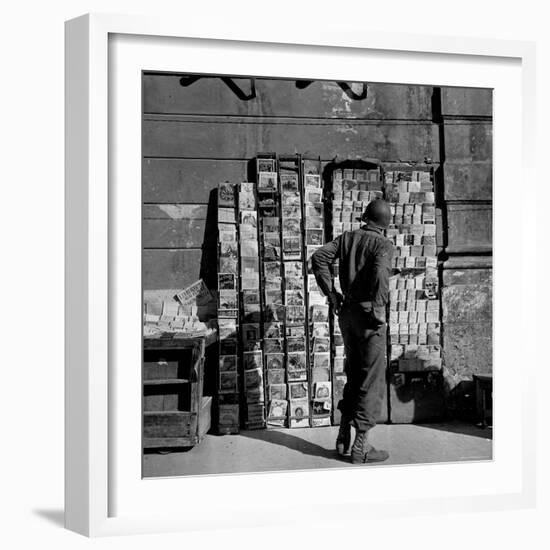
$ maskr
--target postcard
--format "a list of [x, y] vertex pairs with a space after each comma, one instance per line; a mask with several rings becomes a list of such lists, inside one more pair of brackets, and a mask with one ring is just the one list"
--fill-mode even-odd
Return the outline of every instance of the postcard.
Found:
[[285, 400], [272, 399], [270, 403], [268, 416], [273, 418], [282, 417], [286, 417], [288, 402]]
[[219, 305], [218, 309], [238, 309], [238, 297], [237, 293], [233, 290], [219, 290]]
[[220, 242], [220, 257], [224, 257], [236, 259], [238, 254], [238, 247], [236, 242], [229, 242]]
[[287, 367], [289, 371], [306, 371], [306, 357], [305, 353], [287, 353]]
[[319, 203], [313, 204], [308, 203], [305, 207], [306, 211], [306, 219], [310, 217], [315, 218], [323, 218], [324, 216], [324, 207], [323, 203]]
[[241, 262], [240, 269], [242, 274], [255, 274], [259, 273], [259, 257], [242, 257]]
[[277, 172], [260, 172], [258, 175], [258, 192], [262, 193], [269, 192], [278, 192], [277, 177]]
[[255, 304], [260, 304], [260, 292], [257, 290], [244, 290], [242, 293], [243, 303], [244, 305]]
[[288, 191], [283, 191], [282, 198], [282, 205], [284, 206], [297, 205], [301, 205], [300, 195], [299, 191], [290, 191], [286, 190]]
[[282, 207], [282, 215], [283, 219], [286, 218], [301, 218], [301, 210], [300, 206], [296, 205], [287, 205]]
[[246, 363], [245, 366], [244, 375], [245, 387], [247, 390], [262, 387], [263, 389], [263, 372], [261, 366], [260, 368], [246, 369]]
[[296, 218], [285, 218], [284, 217], [282, 227], [283, 236], [301, 236], [301, 226], [300, 219]]
[[321, 179], [320, 175], [316, 174], [304, 174], [304, 183], [305, 187], [311, 187], [320, 188], [321, 186]]
[[330, 352], [330, 338], [322, 337], [317, 337], [313, 339], [313, 353], [326, 353]]
[[[274, 369], [276, 370], [284, 368], [284, 353], [270, 353], [264, 346], [265, 356], [266, 369], [270, 370]], [[282, 350], [282, 343], [280, 348]]]
[[283, 327], [281, 323], [271, 322], [267, 322], [263, 324], [264, 334], [264, 338], [281, 338], [283, 335]]
[[235, 207], [235, 193], [234, 184], [228, 182], [218, 183], [218, 207]]
[[314, 368], [330, 368], [330, 354], [328, 353], [314, 353], [314, 358], [313, 365], [314, 363]]
[[241, 286], [242, 290], [250, 290], [259, 289], [259, 273], [246, 273], [242, 274], [241, 281]]
[[235, 372], [220, 372], [219, 377], [219, 393], [238, 393], [238, 374]]
[[276, 159], [261, 158], [257, 158], [256, 162], [257, 172], [270, 172], [272, 173], [276, 171]]
[[266, 291], [269, 290], [281, 290], [282, 278], [281, 276], [271, 276], [269, 277], [265, 277], [264, 280], [264, 287]]
[[306, 188], [304, 194], [304, 199], [305, 203], [321, 203], [322, 201], [322, 194], [323, 194], [321, 189], [310, 189]]
[[322, 305], [313, 305], [310, 309], [310, 322], [315, 323], [327, 322], [329, 318], [329, 307]]
[[303, 266], [302, 262], [294, 261], [284, 262], [284, 273], [285, 277], [303, 277]]
[[268, 354], [277, 353], [284, 353], [284, 343], [282, 338], [263, 338], [264, 345], [264, 349], [265, 353], [270, 353]]
[[236, 275], [238, 272], [238, 262], [236, 258], [224, 257], [219, 257], [219, 272], [224, 273], [232, 274]]
[[299, 175], [295, 174], [281, 173], [280, 178], [281, 183], [281, 187], [283, 191], [299, 191], [298, 176]]
[[258, 257], [258, 242], [254, 240], [242, 240], [241, 243], [241, 257]]
[[301, 273], [299, 277], [290, 276], [285, 278], [285, 291], [303, 291], [304, 283]]
[[306, 245], [319, 245], [323, 244], [324, 237], [323, 236], [323, 229], [306, 229]]
[[306, 342], [304, 336], [298, 336], [296, 337], [287, 337], [286, 342], [287, 352], [306, 352]]
[[312, 337], [329, 337], [330, 335], [329, 326], [328, 322], [324, 322], [320, 323], [313, 323], [312, 328], [312, 334], [311, 332]]
[[316, 382], [314, 385], [314, 399], [325, 399], [330, 398], [331, 394], [331, 386], [330, 382]]
[[242, 324], [242, 328], [243, 340], [247, 341], [260, 340], [260, 325], [257, 323], [246, 323]]
[[265, 303], [268, 304], [282, 304], [283, 302], [283, 295], [282, 290], [279, 289], [275, 290], [266, 290], [264, 294], [265, 294]]
[[276, 399], [282, 400], [287, 398], [287, 388], [285, 384], [270, 384], [268, 388], [268, 399], [271, 400]]
[[330, 381], [330, 368], [322, 368], [318, 367], [311, 370], [310, 378], [312, 383], [324, 381]]
[[231, 290], [236, 291], [236, 276], [231, 273], [218, 273], [218, 288], [221, 292], [221, 290]]
[[236, 224], [236, 214], [234, 208], [218, 208], [218, 223], [223, 223]]
[[237, 340], [226, 339], [220, 340], [220, 344], [219, 349], [220, 356], [225, 355], [236, 355], [238, 347], [237, 344]]
[[256, 369], [261, 369], [263, 365], [263, 356], [261, 351], [251, 351], [243, 353], [243, 365], [245, 370]]
[[219, 356], [219, 368], [220, 372], [225, 371], [223, 372], [230, 371], [237, 371], [237, 357], [234, 355], [229, 355], [225, 356]]
[[306, 418], [309, 416], [309, 404], [308, 399], [302, 399], [294, 400], [293, 401], [291, 397], [290, 406], [290, 416], [295, 417], [299, 419]]
[[274, 384], [284, 384], [285, 378], [285, 373], [284, 369], [267, 369], [267, 382], [269, 385]]
[[289, 395], [291, 400], [295, 399], [299, 399], [308, 398], [308, 382], [298, 382], [296, 383], [291, 383], [287, 386], [289, 386]]

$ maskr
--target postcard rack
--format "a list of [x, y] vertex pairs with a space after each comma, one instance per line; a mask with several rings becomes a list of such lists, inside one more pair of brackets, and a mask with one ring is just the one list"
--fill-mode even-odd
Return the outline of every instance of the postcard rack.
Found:
[[[411, 375], [429, 377], [432, 385], [441, 385], [440, 305], [437, 267], [436, 220], [433, 169], [427, 166], [423, 169], [406, 167], [385, 172], [385, 195], [392, 208], [392, 223], [385, 234], [394, 242], [395, 248], [393, 263], [394, 273], [390, 278], [388, 332], [391, 421], [413, 421], [396, 409], [400, 401], [392, 396], [401, 386], [405, 386]], [[426, 403], [427, 419], [434, 418], [437, 414]], [[416, 420], [420, 420], [420, 411], [416, 411]]]
[[238, 304], [239, 280], [239, 264], [237, 224], [237, 216], [235, 187], [231, 182], [219, 183], [218, 190], [218, 317], [219, 339], [219, 363], [217, 381], [217, 394], [218, 432], [221, 434], [238, 433], [240, 424], [239, 342], [238, 336], [239, 316]]
[[262, 342], [260, 325], [261, 319], [258, 231], [257, 197], [254, 183], [248, 182], [241, 182], [238, 187], [239, 247], [241, 283], [240, 310], [242, 322], [241, 329], [243, 381], [244, 428], [249, 429], [260, 429], [265, 427], [265, 398]]
[[329, 321], [329, 310], [327, 299], [323, 294], [317, 284], [311, 268], [311, 255], [326, 242], [325, 198], [322, 171], [323, 166], [320, 158], [313, 159], [303, 158], [303, 171], [302, 186], [304, 233], [306, 261], [306, 277], [305, 282], [307, 290], [305, 294], [308, 326], [308, 364], [310, 388], [311, 427], [331, 426], [332, 391], [331, 358], [330, 360], [331, 344]]

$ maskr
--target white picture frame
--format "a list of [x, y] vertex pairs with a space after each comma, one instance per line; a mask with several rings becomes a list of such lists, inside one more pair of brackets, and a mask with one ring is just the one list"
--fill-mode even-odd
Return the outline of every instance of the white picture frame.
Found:
[[[519, 179], [526, 182], [533, 178], [535, 46], [528, 42], [383, 33], [364, 29], [293, 27], [286, 28], [217, 26], [210, 21], [177, 22], [169, 18], [106, 15], [85, 15], [66, 23], [66, 509], [66, 528], [90, 536], [143, 533], [295, 522], [286, 488], [301, 489], [311, 495], [320, 482], [329, 486], [322, 499], [335, 503], [330, 516], [336, 520], [446, 512], [509, 509], [533, 506], [535, 497], [535, 431], [528, 419], [535, 409], [535, 355], [527, 337], [535, 291], [525, 269], [511, 277], [506, 268], [506, 250], [516, 248], [524, 259], [536, 257], [528, 232], [535, 222], [525, 198], [505, 195], [511, 184], [505, 170], [509, 158], [520, 158]], [[495, 449], [493, 462], [383, 467], [143, 480], [139, 474], [141, 414], [140, 397], [140, 269], [136, 270], [141, 210], [135, 208], [140, 185], [139, 125], [140, 86], [136, 86], [141, 68], [190, 72], [263, 75], [261, 67], [269, 66], [269, 76], [307, 77], [426, 84], [473, 86], [494, 88], [495, 136], [494, 159], [495, 191], [494, 253], [495, 285]], [[366, 483], [370, 488], [365, 494], [342, 495], [337, 487]], [[273, 499], [256, 499], [252, 508], [246, 504], [260, 478], [263, 485], [262, 494], [273, 494]], [[522, 231], [504, 234], [510, 212], [515, 212]], [[299, 514], [301, 522], [324, 522], [310, 506]], [[236, 495], [230, 506], [216, 500], [216, 494]], [[510, 301], [506, 294], [511, 284], [518, 290], [517, 300]], [[129, 368], [121, 369], [119, 357], [127, 352]], [[506, 321], [509, 317], [522, 321], [513, 330]], [[513, 338], [518, 348], [503, 348]], [[122, 214], [121, 197], [129, 198]], [[277, 512], [284, 501], [286, 514]], [[358, 68], [357, 59], [367, 61]]]

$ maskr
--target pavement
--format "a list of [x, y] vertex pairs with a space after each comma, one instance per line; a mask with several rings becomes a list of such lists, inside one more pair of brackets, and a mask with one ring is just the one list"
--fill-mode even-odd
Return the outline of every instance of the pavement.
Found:
[[[192, 448], [167, 452], [147, 451], [143, 458], [143, 477], [163, 477], [231, 473], [240, 473], [323, 468], [340, 468], [352, 465], [336, 455], [334, 447], [338, 426], [333, 427], [244, 431], [238, 434], [221, 436], [208, 434], [200, 444]], [[492, 429], [458, 422], [442, 424], [406, 425], [379, 425], [371, 431], [370, 442], [376, 447], [388, 450], [391, 456], [383, 465], [393, 465], [492, 460]]]

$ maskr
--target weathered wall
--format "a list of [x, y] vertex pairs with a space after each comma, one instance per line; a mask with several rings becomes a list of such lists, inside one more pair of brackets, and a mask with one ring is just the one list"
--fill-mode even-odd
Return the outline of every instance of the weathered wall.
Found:
[[492, 122], [492, 92], [488, 90], [447, 89], [441, 89], [441, 153], [442, 167], [439, 184], [446, 216], [444, 242], [445, 260], [442, 266], [442, 298], [443, 350], [446, 380], [450, 391], [450, 403], [456, 407], [458, 413], [469, 415], [474, 407], [471, 379], [471, 374], [492, 372]]

